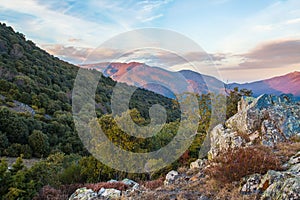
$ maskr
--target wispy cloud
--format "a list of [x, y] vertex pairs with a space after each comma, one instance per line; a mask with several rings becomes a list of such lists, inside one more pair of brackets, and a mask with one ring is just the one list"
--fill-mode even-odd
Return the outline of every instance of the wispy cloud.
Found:
[[142, 20], [143, 22], [147, 22], [152, 21], [159, 18], [163, 16], [163, 14], [158, 14], [158, 15], [147, 18]]
[[43, 45], [42, 47], [47, 50], [50, 54], [56, 55], [61, 58], [70, 62], [78, 64], [81, 64], [85, 62], [87, 64], [101, 62], [110, 62], [111, 60], [106, 58], [111, 58], [120, 56], [122, 53], [121, 51], [117, 49], [101, 48], [84, 48], [72, 46], [56, 45]]
[[296, 19], [291, 19], [286, 22], [286, 24], [296, 24], [300, 23], [300, 18], [294, 18]]
[[242, 56], [245, 58], [245, 62], [241, 63], [239, 66], [240, 69], [271, 68], [275, 68], [284, 67], [295, 64], [300, 64], [300, 40], [277, 40], [260, 45], [248, 53], [240, 56]]
[[58, 9], [50, 9], [47, 5], [39, 4], [37, 1], [31, 0], [24, 1], [20, 0], [1, 0], [0, 7], [0, 16], [4, 13], [10, 13], [14, 15], [22, 17], [28, 15], [33, 16], [29, 19], [23, 19], [22, 23], [16, 22], [12, 22], [12, 25], [17, 29], [21, 30], [27, 34], [31, 40], [31, 37], [38, 38], [34, 40], [40, 44], [47, 43], [68, 44], [70, 38], [81, 38], [84, 39], [76, 44], [84, 46], [91, 46], [96, 44], [94, 43], [98, 41], [101, 42], [98, 38], [105, 37], [116, 32], [117, 31], [121, 31], [113, 25], [107, 24], [104, 22], [99, 21], [98, 23], [87, 21], [75, 16], [65, 14]]
[[[300, 39], [283, 39], [281, 40], [276, 40], [263, 43], [254, 48], [248, 52], [243, 54], [227, 55], [227, 58], [222, 61], [220, 66], [218, 68], [225, 80], [241, 82], [265, 79], [280, 75], [286, 74], [292, 71], [299, 71], [300, 61], [299, 53], [300, 45]], [[224, 63], [224, 60], [228, 60], [228, 63]]]
[[[79, 1], [71, 0], [60, 1], [56, 0], [51, 1], [33, 0], [1, 0], [0, 5], [0, 20], [12, 25], [17, 29], [25, 33], [30, 39], [34, 38], [34, 41], [40, 44], [54, 44], [71, 45], [83, 47], [95, 47], [114, 35], [136, 27], [140, 24], [150, 22], [162, 17], [163, 15], [160, 9], [170, 1], [166, 0], [148, 1], [139, 2], [131, 1], [114, 1], [104, 0], [100, 1], [96, 0]], [[18, 20], [10, 20], [13, 18], [17, 18], [21, 19], [22, 23]], [[76, 38], [79, 40], [72, 40]]]
[[220, 44], [222, 50], [226, 52], [246, 52], [253, 48], [258, 44], [266, 41], [267, 40], [276, 40], [279, 38], [294, 39], [300, 37], [300, 27], [298, 23], [300, 22], [300, 10], [298, 9], [300, 5], [300, 1], [296, 0], [290, 0], [288, 1], [278, 1], [261, 10], [253, 16], [249, 16], [248, 18], [243, 20], [243, 24], [235, 30], [234, 29], [230, 35], [225, 35], [223, 40]]

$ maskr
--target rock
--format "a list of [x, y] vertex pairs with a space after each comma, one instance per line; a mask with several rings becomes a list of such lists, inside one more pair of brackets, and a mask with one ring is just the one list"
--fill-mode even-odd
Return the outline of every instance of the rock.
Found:
[[85, 188], [80, 188], [75, 191], [69, 198], [69, 200], [91, 200], [97, 198], [98, 194], [92, 190], [90, 189], [88, 189], [84, 187]]
[[298, 163], [290, 167], [291, 168], [287, 171], [295, 175], [300, 177], [300, 163]]
[[226, 121], [224, 125], [222, 124], [217, 125], [210, 133], [210, 140], [211, 146], [207, 156], [211, 159], [218, 155], [222, 151], [227, 150], [230, 148], [236, 148], [246, 146], [250, 146], [257, 143], [272, 147], [279, 142], [285, 141], [296, 135], [299, 135], [300, 131], [300, 108], [298, 104], [291, 95], [283, 95], [279, 96], [267, 95], [263, 95], [257, 98], [244, 98], [239, 102], [238, 113], [237, 113]]
[[288, 162], [283, 165], [283, 168], [288, 169], [287, 171], [295, 175], [296, 175], [300, 176], [300, 152], [298, 152], [298, 153], [294, 155], [294, 156], [290, 158]]
[[101, 195], [101, 196], [111, 199], [117, 199], [121, 197], [121, 192], [120, 190], [112, 189], [105, 189], [105, 190]]
[[269, 170], [266, 175], [264, 175], [258, 187], [258, 190], [262, 193], [261, 198], [263, 200], [267, 200], [272, 199], [276, 200], [287, 199], [296, 200], [300, 199], [300, 177], [299, 175], [300, 163], [297, 162], [296, 158], [299, 157], [299, 153], [298, 153], [290, 159], [287, 164], [290, 168], [285, 171], [277, 171]]
[[276, 182], [278, 182], [284, 180], [284, 179], [286, 175], [285, 173], [284, 175], [284, 173], [272, 170], [269, 170], [263, 177], [259, 186], [259, 190], [263, 192], [264, 191], [271, 185]]
[[172, 171], [169, 172], [166, 176], [164, 183], [164, 185], [169, 185], [173, 183], [174, 183], [174, 182], [179, 175], [177, 171], [172, 170]]
[[258, 174], [254, 174], [246, 178], [246, 181], [242, 187], [240, 191], [243, 194], [247, 194], [247, 195], [251, 194], [255, 194], [259, 192], [258, 187], [259, 189], [259, 185], [261, 181], [262, 175]]
[[207, 163], [207, 160], [205, 159], [197, 159], [197, 160], [191, 163], [190, 165], [190, 169], [201, 169], [205, 167]]
[[128, 186], [137, 188], [139, 185], [138, 183], [132, 180], [126, 178], [121, 181], [121, 182], [127, 185]]
[[262, 200], [270, 200], [268, 199], [277, 200], [287, 199], [290, 200], [299, 200], [300, 198], [300, 178], [299, 176], [295, 176], [286, 179], [274, 182], [274, 183], [267, 188], [264, 192], [261, 197]]
[[300, 163], [300, 151], [292, 157], [290, 159], [288, 162], [289, 165], [293, 165], [298, 164]]
[[211, 200], [211, 198], [210, 198], [205, 195], [201, 195], [198, 199], [199, 200]]
[[119, 181], [112, 179], [108, 181], [106, 182], [108, 183], [117, 183]]
[[211, 147], [209, 152], [208, 153], [208, 158], [211, 159], [217, 156], [220, 152], [225, 150], [225, 151], [231, 148], [235, 148], [245, 146], [246, 142], [246, 139], [240, 136], [234, 131], [233, 131], [230, 129], [226, 129], [220, 124], [213, 129], [210, 134], [211, 142]]
[[105, 188], [101, 188], [98, 192], [98, 196], [100, 196], [104, 193], [106, 189]]

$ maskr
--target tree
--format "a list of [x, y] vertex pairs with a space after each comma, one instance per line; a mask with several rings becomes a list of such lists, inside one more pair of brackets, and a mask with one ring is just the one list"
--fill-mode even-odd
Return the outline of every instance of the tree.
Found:
[[2, 151], [3, 153], [4, 151], [9, 145], [8, 139], [7, 138], [5, 134], [0, 131], [0, 156], [4, 156], [3, 155]]
[[33, 155], [37, 157], [43, 157], [48, 155], [49, 147], [48, 136], [42, 132], [38, 130], [34, 130], [30, 136], [28, 138], [28, 142], [33, 151]]
[[242, 96], [250, 96], [252, 95], [252, 91], [251, 90], [243, 89], [239, 90], [238, 86], [237, 88], [236, 86], [232, 91], [231, 89], [229, 93], [227, 92], [228, 95], [227, 100], [227, 107], [226, 118], [228, 118], [232, 116], [237, 113], [237, 107], [238, 103], [241, 99]]

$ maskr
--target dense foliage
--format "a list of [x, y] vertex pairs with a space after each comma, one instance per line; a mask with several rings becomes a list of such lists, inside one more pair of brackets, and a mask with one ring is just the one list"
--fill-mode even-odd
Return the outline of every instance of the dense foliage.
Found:
[[[0, 155], [13, 156], [18, 156], [22, 153], [27, 159], [32, 156], [39, 157], [45, 157], [51, 152], [78, 153], [85, 154], [87, 153], [84, 149], [75, 131], [71, 111], [71, 96], [73, 85], [78, 69], [76, 66], [69, 64], [54, 57], [38, 47], [33, 42], [26, 40], [24, 35], [20, 33], [15, 33], [13, 29], [4, 24], [0, 24], [0, 107], [0, 137], [1, 143], [0, 150]], [[168, 121], [175, 121], [181, 115], [177, 105], [170, 99], [146, 90], [137, 89], [134, 94], [130, 102], [130, 108], [138, 110], [142, 117], [149, 121], [148, 109], [154, 104], [158, 103], [162, 105], [167, 109]], [[112, 90], [116, 83], [112, 79], [102, 76], [98, 84], [96, 95], [96, 111], [98, 116], [111, 112], [110, 107], [110, 101]], [[37, 137], [41, 140], [36, 142]]]

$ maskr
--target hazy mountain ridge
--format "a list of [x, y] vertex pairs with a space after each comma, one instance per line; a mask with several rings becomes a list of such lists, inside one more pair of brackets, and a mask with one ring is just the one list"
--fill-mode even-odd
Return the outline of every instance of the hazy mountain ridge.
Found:
[[300, 98], [300, 72], [294, 71], [296, 72], [292, 72], [285, 75], [274, 77], [272, 78], [254, 82], [241, 84], [236, 83], [228, 84], [229, 87], [232, 88], [236, 87], [248, 89], [253, 91], [253, 96], [258, 96], [265, 93], [268, 94], [280, 95], [280, 94], [284, 93], [288, 94], [289, 93], [294, 95], [295, 97]]
[[[128, 63], [107, 63], [91, 64], [83, 65], [80, 67], [91, 69], [96, 69], [102, 72], [105, 76], [109, 76], [114, 80], [118, 82], [124, 82], [128, 84], [147, 89], [154, 92], [161, 94], [168, 97], [174, 97], [175, 92], [170, 90], [175, 88], [182, 93], [188, 91], [193, 91], [199, 94], [207, 94], [210, 90], [215, 91], [220, 91], [224, 86], [223, 82], [211, 76], [199, 74], [199, 73], [189, 70], [182, 70], [178, 72], [174, 72], [164, 69], [157, 67], [151, 67], [145, 64], [141, 63], [133, 62]], [[189, 85], [187, 87], [181, 86], [185, 84]], [[209, 88], [206, 83], [206, 81], [209, 85]]]
[[[197, 72], [189, 70], [182, 70], [178, 72], [184, 77], [195, 92], [200, 94], [203, 93], [205, 94], [209, 92], [209, 89], [215, 91], [222, 91], [223, 86], [229, 89], [237, 88], [252, 90], [255, 97], [256, 97], [262, 94], [271, 94], [275, 95], [288, 94], [293, 94], [297, 99], [300, 98], [300, 72], [296, 71], [288, 74], [267, 79], [248, 83], [232, 83], [226, 84], [214, 77], [201, 74]], [[131, 62], [129, 63], [104, 63], [88, 64], [80, 66], [84, 68], [95, 69], [102, 72], [106, 76], [110, 77], [116, 81], [124, 82], [128, 84], [144, 88], [150, 90], [168, 97], [173, 97], [168, 89], [163, 87], [147, 85], [140, 85], [146, 80], [154, 82], [158, 84], [167, 81], [174, 87], [176, 87], [177, 81], [174, 74], [178, 73], [155, 67], [151, 67], [145, 64], [136, 62]], [[132, 70], [132, 73], [127, 73]], [[126, 74], [126, 76], [122, 75]]]

